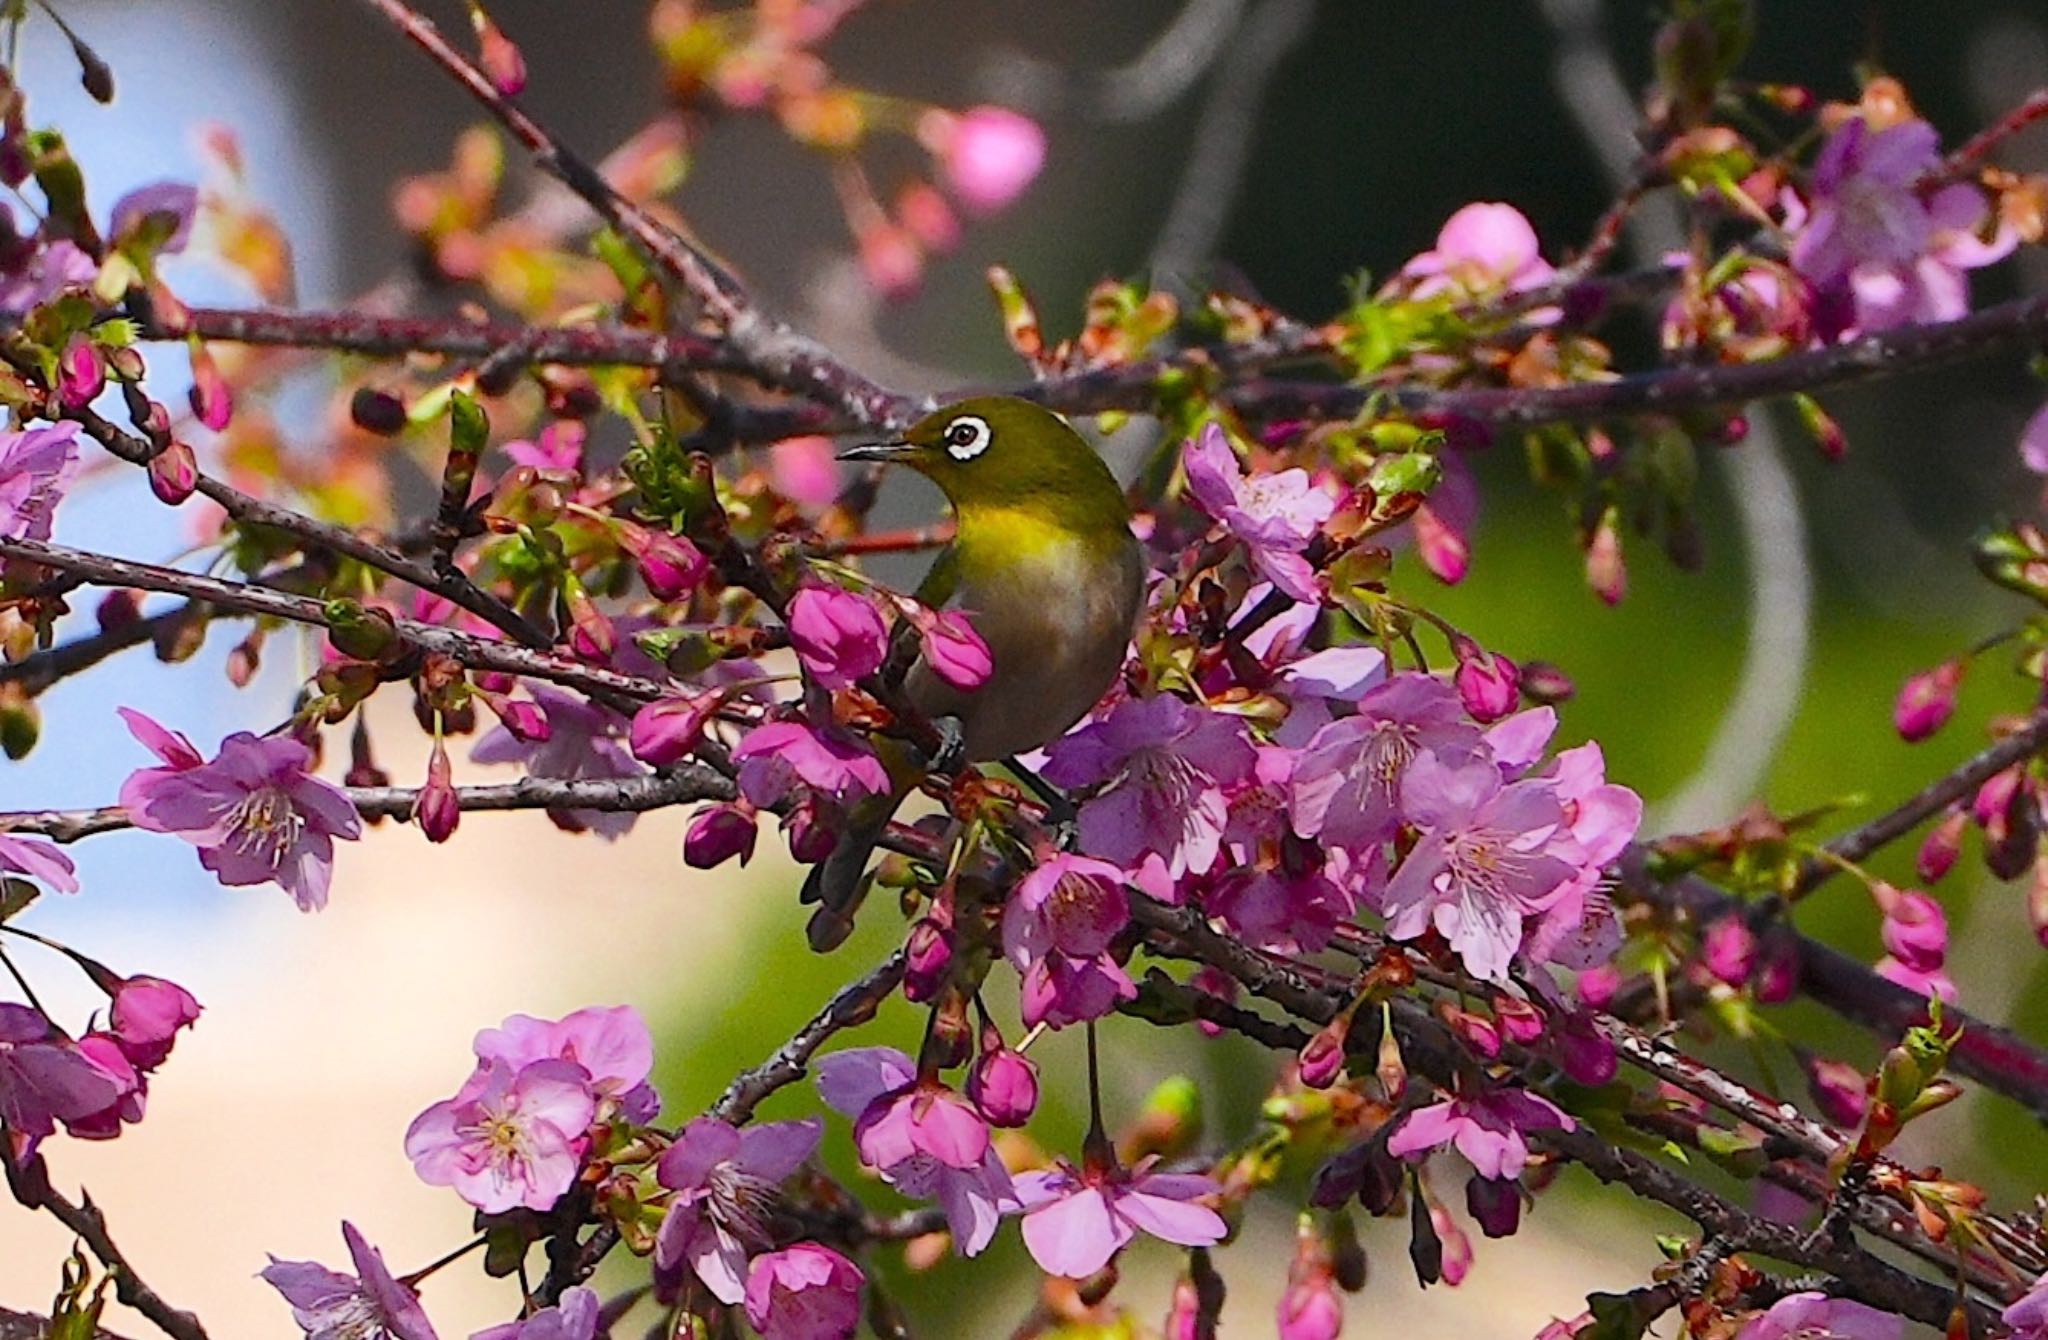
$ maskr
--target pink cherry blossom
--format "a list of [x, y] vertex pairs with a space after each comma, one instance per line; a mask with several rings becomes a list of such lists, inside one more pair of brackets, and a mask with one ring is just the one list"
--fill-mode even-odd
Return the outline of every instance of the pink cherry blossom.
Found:
[[1220, 853], [1228, 814], [1226, 789], [1250, 778], [1257, 758], [1241, 721], [1165, 693], [1149, 698], [1125, 698], [1107, 718], [1082, 727], [1054, 744], [1042, 773], [1055, 784], [1075, 788], [1109, 784], [1082, 805], [1077, 821], [1083, 851], [1132, 871], [1148, 857], [1157, 857], [1170, 881], [1210, 870]]
[[972, 212], [984, 215], [996, 213], [1012, 204], [1040, 173], [1047, 152], [1044, 132], [1032, 119], [1002, 107], [982, 105], [957, 115], [941, 112], [930, 115], [919, 126], [920, 137], [937, 158], [945, 184]]
[[880, 611], [872, 599], [836, 586], [817, 584], [802, 587], [789, 602], [788, 621], [791, 643], [804, 667], [816, 683], [829, 690], [845, 687], [880, 668], [888, 651], [888, 631]]
[[1910, 676], [1901, 687], [1894, 709], [1894, 726], [1901, 738], [1909, 742], [1918, 742], [1932, 736], [1945, 724], [1955, 711], [1958, 691], [1967, 663], [1953, 658], [1923, 673]]
[[1834, 1298], [1819, 1292], [1802, 1292], [1786, 1296], [1746, 1324], [1738, 1334], [1736, 1340], [1900, 1340], [1904, 1330], [1904, 1319], [1848, 1299]]
[[584, 1007], [554, 1022], [523, 1014], [509, 1016], [496, 1028], [479, 1030], [472, 1047], [480, 1063], [502, 1061], [519, 1070], [538, 1061], [559, 1060], [574, 1063], [584, 1071], [587, 1083], [598, 1099], [616, 1104], [625, 1120], [643, 1123], [659, 1109], [659, 1097], [648, 1082], [653, 1066], [653, 1039], [640, 1011], [629, 1005]]
[[948, 1167], [963, 1170], [977, 1168], [990, 1148], [990, 1126], [966, 1097], [934, 1079], [918, 1078], [873, 1100], [855, 1121], [855, 1142], [864, 1162], [878, 1168], [892, 1167], [923, 1154]]
[[1948, 929], [1945, 913], [1940, 903], [1925, 893], [1915, 890], [1902, 891], [1880, 881], [1872, 886], [1872, 893], [1882, 914], [1880, 932], [1883, 943], [1893, 957], [1914, 971], [1932, 972], [1942, 968], [1948, 943]]
[[342, 1232], [357, 1273], [349, 1276], [310, 1261], [288, 1261], [271, 1256], [271, 1264], [258, 1274], [284, 1297], [307, 1340], [438, 1340], [414, 1289], [394, 1279], [377, 1248], [371, 1246], [353, 1224], [343, 1221]]
[[1317, 732], [1300, 753], [1289, 784], [1295, 833], [1361, 853], [1391, 838], [1401, 824], [1401, 779], [1418, 756], [1432, 751], [1453, 759], [1473, 756], [1482, 745], [1482, 733], [1464, 714], [1456, 692], [1439, 678], [1412, 673], [1398, 675], [1368, 692], [1358, 703], [1356, 715], [1339, 719]]
[[90, 1032], [77, 1041], [78, 1052], [115, 1085], [115, 1097], [101, 1110], [64, 1121], [67, 1132], [77, 1138], [103, 1140], [118, 1138], [123, 1126], [140, 1122], [145, 1114], [147, 1078], [129, 1058], [119, 1040], [105, 1032]]
[[629, 731], [630, 748], [635, 757], [653, 767], [665, 767], [687, 758], [702, 741], [705, 728], [725, 702], [724, 694], [715, 690], [707, 693], [663, 698], [645, 704], [634, 714]]
[[723, 1303], [738, 1303], [745, 1297], [748, 1257], [773, 1245], [768, 1216], [776, 1204], [777, 1187], [810, 1157], [822, 1135], [822, 1123], [815, 1119], [770, 1123], [739, 1129], [713, 1116], [696, 1119], [682, 1130], [656, 1166], [657, 1181], [674, 1193], [656, 1238], [656, 1263], [664, 1270], [686, 1263], [709, 1291]]
[[[1619, 949], [1623, 939], [1621, 924], [1604, 886], [1605, 870], [1634, 839], [1642, 821], [1643, 803], [1634, 790], [1605, 781], [1605, 757], [1596, 741], [1560, 753], [1549, 776], [1564, 807], [1579, 869], [1565, 884], [1531, 930], [1523, 950], [1530, 960], [1584, 970], [1607, 963]], [[1498, 749], [1501, 727], [1489, 734]]]
[[1182, 1246], [1210, 1246], [1220, 1241], [1228, 1230], [1222, 1218], [1198, 1198], [1220, 1194], [1221, 1186], [1207, 1175], [1152, 1173], [1150, 1158], [1132, 1168], [1078, 1169], [1062, 1161], [1047, 1169], [1018, 1175], [1015, 1185], [1024, 1210], [1022, 1231], [1026, 1247], [1039, 1266], [1048, 1273], [1078, 1279], [1094, 1274], [1141, 1231]]
[[33, 251], [11, 274], [0, 276], [0, 313], [19, 316], [41, 305], [65, 290], [78, 288], [91, 283], [98, 273], [98, 265], [87, 253], [68, 240], [59, 240]]
[[573, 474], [581, 469], [586, 430], [582, 422], [573, 419], [550, 421], [532, 441], [520, 440], [505, 443], [500, 449], [515, 465], [531, 467], [537, 471]]
[[361, 835], [361, 821], [346, 792], [308, 772], [314, 754], [303, 742], [289, 736], [260, 737], [241, 731], [226, 737], [215, 759], [201, 763], [188, 741], [136, 712], [120, 710], [134, 736], [164, 760], [165, 766], [138, 770], [122, 784], [120, 802], [137, 828], [179, 836], [199, 849], [201, 863], [225, 885], [238, 886], [274, 882], [291, 894], [303, 911], [316, 911], [325, 905], [331, 880], [335, 839], [351, 840]]
[[1318, 602], [1321, 586], [1303, 551], [1336, 509], [1333, 497], [1315, 486], [1307, 472], [1298, 468], [1246, 475], [1220, 426], [1210, 422], [1198, 437], [1183, 444], [1182, 458], [1193, 500], [1202, 510], [1224, 524], [1232, 536], [1246, 547], [1255, 569], [1281, 591], [1299, 601]]
[[75, 481], [81, 467], [75, 423], [67, 422], [20, 431], [0, 432], [0, 538], [47, 541], [51, 535], [54, 511]]
[[1107, 861], [1060, 852], [1040, 864], [1021, 880], [1003, 911], [1003, 950], [1023, 978], [1023, 1021], [1028, 1028], [1043, 1022], [1057, 1029], [1113, 1012], [1118, 1002], [1136, 998], [1136, 986], [1108, 949], [1129, 922], [1129, 906], [1124, 872]]
[[2013, 1340], [2048, 1340], [2048, 1273], [2043, 1273], [2021, 1298], [2010, 1305], [2002, 1312], [2001, 1319], [2013, 1332]]
[[1546, 1129], [1574, 1130], [1576, 1122], [1544, 1098], [1519, 1089], [1498, 1088], [1476, 1096], [1457, 1096], [1437, 1104], [1410, 1112], [1386, 1143], [1390, 1154], [1412, 1160], [1451, 1145], [1484, 1177], [1497, 1180], [1518, 1178], [1529, 1157], [1524, 1132]]
[[958, 610], [931, 611], [917, 605], [911, 617], [920, 634], [923, 661], [941, 681], [960, 691], [973, 691], [986, 683], [993, 670], [992, 652], [970, 621], [966, 612]]
[[48, 1018], [31, 1006], [0, 1001], [0, 1117], [11, 1131], [33, 1139], [53, 1134], [57, 1123], [87, 1122], [118, 1103], [125, 1091], [122, 1078], [106, 1069], [51, 1024]]
[[1555, 276], [1552, 267], [1542, 259], [1536, 234], [1526, 217], [1511, 205], [1497, 202], [1475, 202], [1458, 209], [1439, 231], [1433, 249], [1416, 256], [1403, 266], [1401, 274], [1420, 281], [1413, 291], [1420, 298], [1448, 291], [1476, 296], [1501, 289], [1514, 292], [1538, 287]]
[[1966, 272], [2003, 258], [2017, 242], [2016, 232], [2004, 226], [1987, 242], [1976, 234], [1988, 211], [1980, 189], [1961, 181], [1926, 190], [1920, 183], [1941, 164], [1938, 135], [1930, 124], [1915, 119], [1878, 130], [1860, 116], [1847, 119], [1825, 142], [1812, 170], [1810, 206], [1788, 197], [1786, 228], [1792, 233], [1791, 266], [1816, 289], [1816, 325], [1829, 337], [1882, 330], [1906, 323], [1954, 319], [1969, 310]]
[[793, 786], [800, 784], [844, 806], [867, 795], [887, 792], [890, 782], [879, 760], [861, 742], [833, 727], [817, 729], [799, 720], [768, 721], [750, 731], [733, 752], [741, 794], [759, 809], [773, 806], [786, 797]]
[[[646, 770], [633, 758], [625, 742], [630, 724], [619, 714], [593, 704], [578, 695], [541, 683], [529, 682], [529, 688], [547, 723], [545, 737], [523, 739], [501, 725], [484, 735], [471, 751], [471, 761], [482, 764], [519, 763], [530, 776], [569, 780], [605, 780], [645, 775]], [[632, 829], [638, 815], [628, 812], [578, 809], [549, 811], [549, 817], [557, 826], [573, 832], [589, 831], [612, 841]]]
[[1892, 983], [1921, 996], [1938, 999], [1948, 1003], [1956, 1002], [1959, 994], [1954, 981], [1941, 967], [1917, 968], [1888, 955], [1875, 965], [1875, 973]]
[[967, 1094], [991, 1127], [1018, 1128], [1025, 1125], [1038, 1105], [1040, 1092], [1037, 1066], [1022, 1053], [1001, 1045], [999, 1036], [993, 1045], [986, 1044], [967, 1081]]
[[[924, 1152], [888, 1165], [871, 1164], [884, 1180], [908, 1197], [938, 1200], [947, 1217], [956, 1251], [965, 1256], [976, 1256], [991, 1243], [1002, 1213], [1019, 1207], [1010, 1177], [992, 1146], [973, 1168], [955, 1168]], [[829, 1106], [847, 1116], [859, 1118], [886, 1096], [898, 1093], [915, 1082], [917, 1068], [908, 1056], [892, 1047], [869, 1047], [834, 1052], [814, 1062], [819, 1092]], [[864, 1162], [870, 1150], [862, 1148]]]
[[752, 856], [758, 833], [758, 822], [751, 809], [732, 804], [716, 804], [698, 811], [691, 819], [684, 838], [683, 851], [685, 863], [693, 868], [711, 869], [736, 856], [743, 868]]
[[865, 1278], [855, 1265], [834, 1250], [805, 1241], [783, 1250], [756, 1257], [746, 1283], [745, 1306], [748, 1320], [765, 1340], [845, 1340], [856, 1332], [861, 1314], [860, 1294]]
[[537, 1310], [521, 1319], [485, 1329], [474, 1334], [470, 1340], [594, 1340], [601, 1320], [602, 1304], [597, 1292], [584, 1286], [571, 1286], [563, 1291], [557, 1303]]
[[581, 1140], [598, 1109], [583, 1066], [562, 1060], [538, 1061], [518, 1069], [501, 1059], [483, 1064], [453, 1099], [434, 1104], [413, 1121], [405, 1136], [405, 1151], [421, 1179], [431, 1185], [449, 1186], [483, 1213], [501, 1213], [520, 1206], [535, 1210], [549, 1210], [573, 1184], [582, 1159]]
[[1543, 910], [1575, 871], [1576, 846], [1571, 841], [1561, 798], [1548, 780], [1525, 780], [1502, 786], [1497, 766], [1485, 759], [1449, 766], [1427, 753], [1412, 762], [1402, 782], [1401, 807], [1424, 835], [1389, 881], [1384, 898], [1390, 937], [1403, 940], [1416, 938], [1432, 925], [1449, 941], [1471, 973], [1484, 980], [1503, 981], [1510, 960], [1522, 943], [1522, 917]]
[[40, 881], [61, 893], [76, 893], [80, 887], [73, 862], [55, 845], [39, 839], [16, 837], [0, 831], [0, 872], [16, 874]]

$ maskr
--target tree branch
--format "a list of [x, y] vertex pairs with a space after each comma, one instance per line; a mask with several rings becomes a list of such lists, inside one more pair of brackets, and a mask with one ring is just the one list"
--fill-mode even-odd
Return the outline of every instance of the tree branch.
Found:
[[45, 1210], [83, 1240], [114, 1278], [116, 1295], [120, 1301], [143, 1315], [173, 1340], [207, 1340], [207, 1332], [196, 1315], [173, 1306], [142, 1279], [113, 1240], [103, 1213], [87, 1193], [81, 1192], [81, 1203], [75, 1204], [53, 1188], [48, 1179], [48, 1167], [39, 1156], [33, 1156], [26, 1168], [18, 1166], [12, 1157], [0, 1156], [14, 1197], [27, 1208]]

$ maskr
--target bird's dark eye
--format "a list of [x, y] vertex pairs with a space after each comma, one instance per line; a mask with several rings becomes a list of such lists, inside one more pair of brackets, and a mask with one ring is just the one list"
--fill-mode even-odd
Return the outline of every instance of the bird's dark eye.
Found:
[[949, 422], [942, 435], [942, 440], [949, 457], [963, 462], [973, 459], [987, 449], [992, 439], [992, 430], [986, 420], [974, 415], [962, 415]]

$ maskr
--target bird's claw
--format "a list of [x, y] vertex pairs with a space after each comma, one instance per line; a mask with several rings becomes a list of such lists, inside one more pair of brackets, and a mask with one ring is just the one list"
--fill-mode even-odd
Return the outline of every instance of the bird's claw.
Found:
[[936, 773], [954, 773], [965, 761], [965, 746], [964, 729], [958, 716], [946, 715], [934, 719], [931, 723], [938, 741], [932, 754], [929, 770]]

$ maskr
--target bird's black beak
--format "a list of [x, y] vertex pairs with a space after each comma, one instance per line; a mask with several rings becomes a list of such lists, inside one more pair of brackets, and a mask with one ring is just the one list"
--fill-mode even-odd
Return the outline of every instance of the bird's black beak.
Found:
[[858, 444], [842, 451], [836, 456], [839, 461], [856, 462], [886, 462], [900, 459], [914, 449], [913, 443], [899, 440]]

